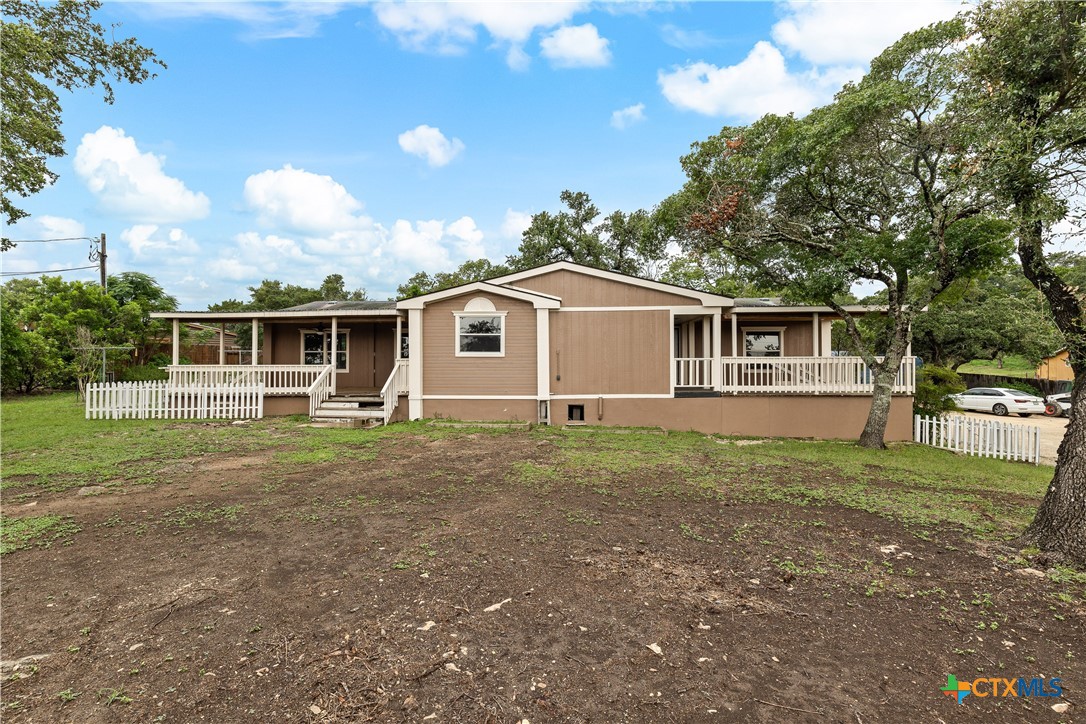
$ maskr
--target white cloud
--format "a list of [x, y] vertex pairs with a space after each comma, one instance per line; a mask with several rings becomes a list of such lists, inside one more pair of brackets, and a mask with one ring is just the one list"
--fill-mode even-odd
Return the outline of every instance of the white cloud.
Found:
[[142, 224], [123, 230], [120, 235], [121, 240], [127, 244], [136, 257], [143, 257], [149, 252], [168, 252], [173, 255], [180, 254], [193, 254], [199, 251], [199, 247], [195, 240], [186, 234], [183, 229], [177, 228], [166, 230], [165, 234], [159, 234], [159, 226], [151, 224]]
[[74, 163], [75, 170], [107, 211], [142, 222], [167, 223], [193, 220], [206, 217], [210, 209], [209, 198], [202, 193], [190, 191], [181, 180], [166, 175], [163, 170], [164, 158], [140, 151], [134, 139], [126, 135], [124, 130], [102, 125], [96, 132], [84, 135], [76, 152]]
[[445, 231], [452, 241], [455, 250], [459, 256], [467, 258], [475, 258], [486, 255], [482, 243], [484, 236], [482, 231], [478, 229], [474, 220], [468, 216], [464, 216], [449, 224]]
[[364, 206], [330, 176], [313, 173], [287, 165], [277, 170], [266, 170], [247, 178], [244, 187], [244, 198], [251, 209], [257, 211], [263, 223], [305, 233], [321, 234], [368, 225], [369, 219], [358, 215]]
[[612, 58], [608, 40], [600, 36], [596, 27], [590, 23], [578, 26], [566, 26], [558, 28], [540, 41], [541, 52], [551, 63], [554, 67], [564, 68], [585, 67], [600, 67], [608, 65]]
[[404, 152], [424, 158], [430, 166], [435, 167], [445, 166], [463, 151], [466, 146], [457, 138], [449, 139], [437, 128], [422, 124], [411, 130], [404, 132], [398, 136], [399, 145]]
[[528, 212], [517, 211], [510, 208], [506, 212], [501, 227], [501, 233], [507, 238], [519, 240], [522, 236], [524, 231], [528, 229], [531, 223], [532, 218], [532, 214]]
[[665, 24], [660, 28], [662, 40], [667, 44], [682, 50], [694, 50], [718, 45], [722, 42], [703, 30], [687, 30], [671, 24]]
[[320, 28], [321, 22], [338, 14], [345, 4], [340, 2], [290, 2], [274, 3], [197, 1], [193, 2], [144, 2], [131, 4], [134, 12], [153, 19], [178, 20], [208, 18], [236, 21], [247, 28], [244, 36], [248, 39], [269, 39], [307, 37], [315, 35]]
[[40, 231], [41, 238], [52, 239], [65, 239], [82, 237], [86, 236], [85, 226], [80, 222], [74, 219], [47, 215], [33, 217]]
[[962, 2], [946, 0], [924, 0], [868, 2], [810, 2], [802, 0], [791, 0], [779, 5], [784, 17], [773, 26], [772, 37], [778, 46], [816, 65], [865, 65], [904, 34], [940, 20], [948, 19], [963, 8]]
[[379, 24], [394, 34], [403, 47], [416, 51], [461, 54], [476, 41], [478, 28], [484, 28], [498, 47], [508, 46], [506, 59], [512, 69], [526, 68], [528, 58], [521, 47], [536, 30], [553, 27], [568, 21], [587, 4], [579, 2], [476, 2], [430, 3], [381, 2], [373, 4], [373, 11]]
[[800, 73], [790, 72], [780, 51], [767, 41], [759, 41], [748, 56], [738, 64], [721, 68], [705, 62], [695, 62], [672, 70], [658, 72], [658, 83], [665, 98], [677, 107], [708, 115], [729, 117], [744, 121], [753, 120], [767, 113], [783, 114], [788, 112], [803, 113], [820, 104], [827, 102], [844, 83], [862, 76], [862, 69], [855, 67], [832, 67], [821, 72], [815, 69]]
[[644, 110], [645, 106], [642, 102], [619, 110], [614, 111], [611, 116], [611, 126], [617, 129], [622, 130], [645, 119]]

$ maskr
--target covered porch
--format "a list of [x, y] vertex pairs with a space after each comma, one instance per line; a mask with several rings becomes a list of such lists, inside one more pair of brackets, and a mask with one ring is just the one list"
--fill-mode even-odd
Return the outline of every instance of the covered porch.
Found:
[[[768, 300], [736, 300], [737, 306], [714, 313], [674, 315], [672, 389], [676, 396], [715, 394], [801, 394], [868, 395], [873, 393], [873, 374], [861, 357], [833, 354], [831, 337], [832, 322], [840, 317], [829, 308], [785, 307]], [[909, 353], [902, 361], [893, 389], [894, 393], [910, 395], [915, 393], [916, 359]], [[846, 308], [850, 313], [859, 315], [884, 311], [876, 307], [855, 306]]]
[[[260, 384], [269, 414], [308, 414], [313, 417], [335, 419], [362, 418], [388, 421], [395, 413], [399, 396], [407, 392], [406, 321], [389, 302], [319, 302], [272, 312], [169, 312], [153, 316], [172, 320], [171, 364], [165, 368], [172, 385], [205, 387], [238, 384]], [[182, 323], [195, 321], [219, 327], [219, 364], [183, 364], [180, 356]], [[230, 364], [225, 344], [228, 326], [239, 326], [257, 354], [251, 354], [247, 364]]]

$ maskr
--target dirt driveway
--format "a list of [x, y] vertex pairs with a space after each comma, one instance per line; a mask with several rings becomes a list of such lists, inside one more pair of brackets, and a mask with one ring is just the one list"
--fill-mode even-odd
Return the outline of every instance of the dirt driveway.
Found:
[[1042, 464], [1055, 465], [1059, 445], [1064, 436], [1068, 421], [1065, 417], [1052, 418], [1041, 415], [1034, 415], [1028, 418], [1022, 418], [1015, 416], [1000, 418], [992, 414], [975, 412], [957, 413], [967, 417], [989, 420], [1000, 420], [1018, 424], [1030, 425], [1039, 427], [1041, 432], [1041, 447], [1040, 454]]

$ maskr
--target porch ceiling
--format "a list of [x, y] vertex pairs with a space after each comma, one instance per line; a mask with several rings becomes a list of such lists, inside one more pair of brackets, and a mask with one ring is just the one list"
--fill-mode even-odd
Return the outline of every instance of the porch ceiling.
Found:
[[153, 312], [151, 318], [209, 323], [236, 322], [249, 322], [255, 319], [266, 322], [277, 321], [283, 322], [298, 321], [310, 321], [335, 318], [342, 320], [357, 319], [375, 321], [393, 321], [398, 317], [406, 319], [406, 315], [395, 309], [378, 309], [374, 310], [320, 310], [286, 311], [216, 312], [181, 311], [177, 312]]

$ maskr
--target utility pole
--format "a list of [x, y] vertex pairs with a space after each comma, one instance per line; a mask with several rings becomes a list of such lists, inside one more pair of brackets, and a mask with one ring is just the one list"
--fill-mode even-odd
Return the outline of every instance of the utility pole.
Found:
[[106, 247], [106, 234], [101, 232], [100, 239], [100, 243], [99, 260], [101, 285], [104, 291], [107, 289], [107, 277], [106, 262], [107, 258]]

